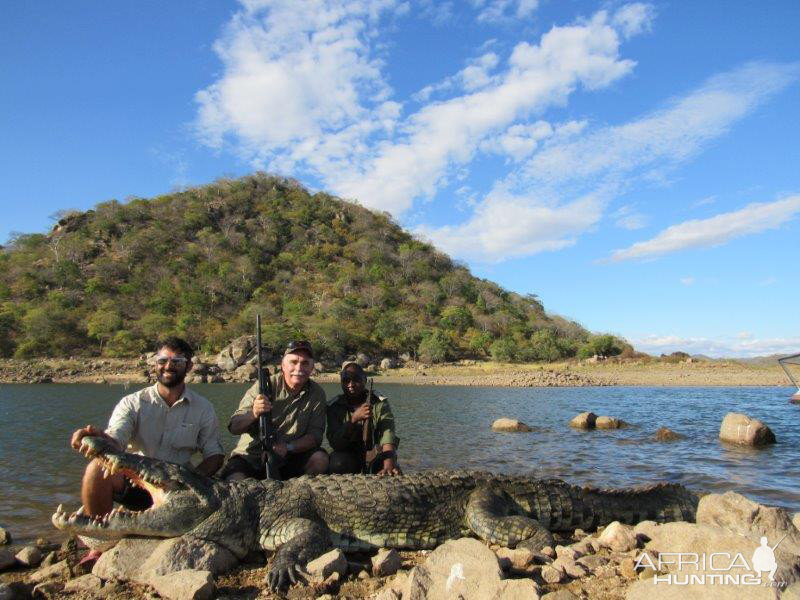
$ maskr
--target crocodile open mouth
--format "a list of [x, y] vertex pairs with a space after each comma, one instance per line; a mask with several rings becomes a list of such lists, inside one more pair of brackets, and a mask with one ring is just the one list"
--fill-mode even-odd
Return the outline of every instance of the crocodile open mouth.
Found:
[[60, 504], [52, 517], [53, 526], [63, 530], [79, 530], [90, 535], [107, 531], [123, 535], [140, 532], [144, 524], [155, 521], [160, 510], [169, 503], [169, 496], [176, 486], [174, 482], [158, 473], [158, 469], [151, 469], [139, 456], [116, 452], [109, 452], [107, 447], [94, 443], [82, 443], [80, 450], [88, 459], [98, 459], [102, 463], [103, 474], [105, 478], [118, 473], [123, 475], [135, 486], [146, 491], [152, 500], [152, 504], [149, 508], [138, 511], [120, 507], [116, 507], [106, 515], [94, 516], [86, 514], [83, 505], [75, 512], [70, 513], [65, 510]]

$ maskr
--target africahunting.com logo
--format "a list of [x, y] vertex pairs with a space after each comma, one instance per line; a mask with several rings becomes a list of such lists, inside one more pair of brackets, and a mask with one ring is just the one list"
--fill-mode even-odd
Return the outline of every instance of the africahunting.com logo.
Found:
[[659, 553], [655, 559], [649, 553], [642, 553], [637, 559], [634, 567], [638, 570], [650, 567], [656, 574], [652, 577], [654, 585], [664, 584], [677, 585], [751, 585], [784, 588], [788, 583], [774, 580], [778, 566], [774, 551], [786, 536], [773, 546], [769, 545], [767, 537], [761, 537], [759, 546], [755, 549], [749, 562], [742, 553], [718, 552], [709, 553], [671, 552]]

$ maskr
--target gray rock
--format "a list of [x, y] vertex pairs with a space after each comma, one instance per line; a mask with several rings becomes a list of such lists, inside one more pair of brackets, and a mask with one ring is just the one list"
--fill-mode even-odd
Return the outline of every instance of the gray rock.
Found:
[[13, 588], [9, 585], [5, 583], [0, 583], [0, 600], [14, 600], [15, 596], [15, 592]]
[[40, 550], [35, 546], [27, 546], [16, 554], [16, 559], [22, 566], [30, 568], [31, 567], [37, 567], [42, 561], [42, 555]]
[[577, 596], [568, 590], [563, 589], [548, 593], [543, 596], [541, 596], [541, 600], [578, 600], [578, 596]]
[[378, 576], [383, 576], [394, 575], [400, 568], [402, 564], [402, 560], [398, 552], [393, 549], [381, 549], [371, 560], [371, 570], [373, 575]]
[[797, 529], [800, 530], [800, 512], [797, 512], [793, 514], [792, 518], [792, 522]]
[[800, 531], [795, 527], [790, 515], [785, 509], [760, 505], [735, 492], [728, 492], [724, 494], [709, 494], [700, 499], [696, 519], [697, 523], [720, 527], [727, 530], [750, 538], [758, 542], [761, 536], [767, 536], [771, 547], [786, 535], [779, 548], [800, 555]]
[[561, 570], [552, 566], [548, 565], [543, 567], [542, 566], [541, 575], [542, 579], [546, 582], [552, 584], [559, 583], [565, 579], [565, 573]]
[[57, 554], [55, 551], [51, 551], [46, 555], [42, 561], [40, 566], [49, 566], [57, 562]]
[[12, 537], [10, 533], [4, 528], [0, 526], [0, 545], [4, 545], [12, 543]]
[[501, 567], [504, 571], [514, 570], [519, 571], [523, 571], [534, 562], [535, 554], [528, 549], [522, 548], [512, 549], [500, 547], [495, 552]]
[[235, 567], [238, 563], [238, 559], [229, 551], [223, 547], [213, 542], [191, 538], [182, 537], [163, 540], [154, 550], [141, 567], [141, 571], [147, 574], [164, 575], [174, 572], [187, 570], [208, 571], [215, 575], [224, 573]]
[[66, 579], [71, 575], [67, 560], [63, 560], [47, 567], [42, 568], [28, 576], [26, 579], [27, 582], [37, 584], [53, 579]]
[[627, 579], [632, 580], [637, 578], [637, 574], [635, 568], [635, 561], [631, 558], [626, 558], [620, 563], [619, 568], [620, 574]]
[[756, 447], [775, 443], [776, 439], [774, 434], [767, 425], [757, 419], [753, 419], [744, 414], [730, 412], [724, 418], [720, 428], [719, 437], [722, 441], [734, 444], [752, 446]]
[[556, 553], [554, 549], [553, 548], [549, 546], [545, 546], [539, 551], [541, 554], [550, 558], [554, 558], [556, 557]]
[[684, 438], [684, 436], [673, 431], [666, 427], [662, 427], [657, 430], [654, 436], [654, 440], [662, 442], [669, 442], [678, 440]]
[[216, 588], [212, 575], [209, 571], [191, 570], [182, 570], [163, 575], [156, 575], [152, 577], [149, 583], [161, 597], [171, 600], [209, 600], [215, 596]]
[[386, 370], [391, 369], [396, 367], [396, 361], [393, 360], [395, 359], [389, 358], [388, 357], [381, 360], [380, 365], [381, 370]]
[[556, 559], [550, 566], [562, 571], [567, 575], [573, 578], [579, 578], [588, 574], [589, 570], [583, 565], [579, 564], [570, 557], [564, 556]]
[[412, 569], [402, 593], [403, 600], [416, 599], [441, 600], [454, 598], [460, 596], [465, 600], [481, 600], [495, 597], [500, 587], [502, 579], [502, 572], [495, 554], [479, 540], [469, 538], [448, 541], [429, 554], [424, 564]]
[[306, 566], [306, 571], [314, 578], [320, 580], [324, 580], [334, 573], [339, 573], [340, 577], [346, 574], [348, 566], [347, 560], [343, 552], [338, 548], [328, 552], [309, 562]]
[[499, 600], [539, 600], [541, 591], [535, 583], [529, 579], [514, 579], [501, 581], [494, 599]]
[[615, 520], [605, 528], [597, 540], [601, 547], [605, 547], [617, 552], [626, 552], [637, 547], [637, 541], [636, 536], [632, 527], [621, 523]]
[[61, 582], [51, 581], [37, 583], [33, 588], [32, 593], [32, 598], [43, 598], [47, 600], [57, 597], [62, 590], [64, 586]]
[[102, 554], [93, 567], [92, 574], [104, 580], [136, 581], [147, 584], [147, 578], [142, 576], [142, 566], [163, 540], [159, 539], [135, 539], [129, 538], [120, 540], [118, 544]]
[[583, 554], [573, 546], [567, 546], [557, 545], [555, 549], [556, 554], [558, 558], [566, 557], [572, 559], [573, 561], [582, 556]]
[[598, 429], [608, 430], [611, 429], [617, 429], [624, 426], [624, 421], [621, 420], [615, 417], [605, 416], [598, 416], [595, 421], [595, 428]]
[[245, 364], [238, 367], [234, 370], [233, 375], [235, 379], [244, 382], [254, 380], [256, 379], [258, 374], [258, 370], [256, 366], [248, 364]]
[[92, 574], [87, 574], [77, 578], [67, 581], [64, 587], [64, 592], [76, 593], [83, 597], [91, 595], [100, 590], [102, 586], [102, 580], [98, 577]]
[[594, 428], [598, 416], [591, 412], [583, 412], [574, 417], [569, 423], [570, 427], [586, 430]]
[[4, 549], [0, 549], [0, 571], [8, 569], [16, 565], [16, 559], [14, 555], [9, 551]]
[[576, 563], [585, 566], [588, 570], [593, 572], [609, 563], [609, 559], [605, 557], [597, 555], [590, 555], [588, 556], [584, 556], [576, 560]]
[[355, 362], [357, 362], [360, 366], [365, 368], [369, 365], [370, 361], [369, 357], [366, 354], [362, 353], [358, 353], [355, 358]]
[[524, 423], [514, 419], [506, 418], [499, 418], [493, 422], [491, 429], [496, 432], [528, 432], [532, 431], [531, 427]]

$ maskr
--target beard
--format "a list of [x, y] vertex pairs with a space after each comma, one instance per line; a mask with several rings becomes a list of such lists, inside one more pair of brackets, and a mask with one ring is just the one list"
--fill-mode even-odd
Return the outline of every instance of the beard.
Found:
[[157, 375], [158, 382], [167, 388], [174, 388], [182, 385], [185, 379], [186, 372], [172, 371], [160, 371]]

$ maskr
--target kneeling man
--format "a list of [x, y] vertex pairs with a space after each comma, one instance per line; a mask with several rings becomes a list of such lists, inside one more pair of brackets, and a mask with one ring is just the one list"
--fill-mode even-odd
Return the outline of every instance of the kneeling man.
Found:
[[[211, 477], [222, 465], [225, 456], [219, 438], [218, 421], [214, 408], [208, 400], [187, 388], [183, 380], [192, 367], [193, 350], [187, 342], [177, 337], [168, 337], [157, 344], [155, 362], [156, 384], [122, 398], [113, 411], [105, 432], [90, 424], [74, 432], [70, 443], [77, 451], [84, 436], [100, 436], [109, 440], [121, 449], [167, 461], [187, 465], [195, 452], [201, 452], [203, 459], [194, 470]], [[115, 500], [130, 510], [144, 510], [153, 504], [150, 495], [119, 473], [104, 477], [102, 465], [96, 458], [87, 465], [82, 483], [81, 495], [84, 513], [91, 516], [100, 516], [110, 512]], [[87, 559], [95, 558], [90, 551]]]
[[269, 474], [274, 479], [286, 479], [306, 474], [312, 475], [326, 473], [328, 466], [328, 456], [321, 446], [325, 426], [326, 396], [321, 386], [310, 379], [314, 366], [314, 356], [310, 343], [304, 340], [289, 343], [284, 353], [280, 372], [270, 377], [275, 398], [271, 401], [259, 392], [257, 382], [246, 392], [237, 409], [231, 417], [228, 427], [232, 434], [241, 436], [220, 476], [230, 481], [252, 477], [261, 479], [265, 477], [265, 465], [262, 456], [262, 446], [258, 436], [259, 417], [270, 412], [272, 424], [276, 431], [276, 440], [271, 449], [282, 464], [278, 474]]

